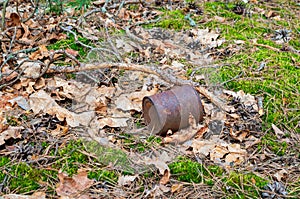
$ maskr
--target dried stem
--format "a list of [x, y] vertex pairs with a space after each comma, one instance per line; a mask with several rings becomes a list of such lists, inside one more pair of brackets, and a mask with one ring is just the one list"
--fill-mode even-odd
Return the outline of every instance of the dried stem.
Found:
[[5, 22], [6, 8], [8, 4], [9, 0], [6, 0], [3, 5], [2, 12], [1, 28], [2, 31], [6, 30], [5, 29]]

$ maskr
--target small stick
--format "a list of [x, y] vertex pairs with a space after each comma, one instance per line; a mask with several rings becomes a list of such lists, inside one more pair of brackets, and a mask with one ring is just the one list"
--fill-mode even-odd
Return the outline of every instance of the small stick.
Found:
[[280, 52], [280, 49], [267, 45], [263, 44], [254, 43], [255, 47], [256, 46], [267, 48], [274, 51], [279, 52]]
[[2, 12], [1, 28], [2, 31], [6, 30], [5, 29], [5, 20], [6, 8], [9, 1], [10, 0], [6, 0], [3, 5]]

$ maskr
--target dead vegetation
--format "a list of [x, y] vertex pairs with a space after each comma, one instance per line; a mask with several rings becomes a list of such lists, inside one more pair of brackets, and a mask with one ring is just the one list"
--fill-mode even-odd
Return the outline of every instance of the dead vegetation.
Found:
[[[249, 94], [242, 90], [235, 92], [224, 87], [247, 78], [247, 68], [232, 77], [223, 79], [223, 70], [227, 68], [226, 58], [242, 52], [244, 47], [248, 52], [246, 41], [239, 39], [228, 40], [217, 28], [211, 28], [208, 24], [216, 22], [226, 24], [233, 15], [241, 20], [260, 15], [266, 6], [274, 4], [252, 1], [247, 4], [234, 2], [154, 1], [39, 1], [20, 0], [16, 2], [5, 0], [2, 4], [2, 17], [0, 85], [1, 106], [0, 119], [0, 194], [5, 198], [55, 198], [258, 198], [296, 198], [299, 193], [299, 124], [282, 123], [266, 123], [272, 109], [268, 109], [262, 95]], [[190, 84], [199, 92], [205, 113], [204, 121], [198, 124], [191, 118], [189, 127], [175, 132], [169, 132], [165, 138], [154, 135], [146, 128], [142, 115], [142, 98], [182, 84]], [[279, 53], [287, 51], [291, 52], [295, 67], [299, 66], [298, 46], [285, 44], [290, 40], [290, 32], [275, 33], [275, 39], [284, 41], [284, 48], [254, 41], [253, 45]], [[229, 16], [219, 16], [211, 11], [211, 6], [226, 5], [225, 13]], [[280, 14], [266, 12], [262, 16], [276, 20]], [[259, 72], [267, 66], [261, 64]], [[282, 130], [285, 125], [290, 131]], [[253, 5], [256, 9], [250, 9], [249, 5]]]

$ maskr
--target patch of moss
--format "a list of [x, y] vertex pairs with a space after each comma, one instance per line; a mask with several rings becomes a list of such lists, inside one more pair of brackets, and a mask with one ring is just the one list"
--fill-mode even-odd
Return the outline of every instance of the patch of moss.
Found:
[[238, 15], [231, 11], [234, 8], [235, 4], [233, 3], [228, 3], [217, 1], [219, 2], [208, 2], [204, 4], [204, 6], [205, 14], [206, 14], [211, 17], [218, 16], [226, 18], [228, 21], [228, 19], [233, 20], [240, 20], [242, 16]]
[[202, 164], [198, 163], [186, 158], [179, 158], [179, 160], [168, 165], [170, 169], [172, 176], [174, 176], [177, 180], [187, 182], [195, 183], [199, 183], [203, 182], [209, 185], [213, 185], [214, 183], [213, 179], [211, 175], [211, 174], [215, 175], [220, 176], [224, 173], [223, 169], [217, 166], [210, 166], [207, 168], [202, 165]]
[[52, 1], [47, 1], [47, 7], [46, 11], [47, 15], [48, 13], [55, 14], [59, 15], [63, 13], [63, 1], [61, 0], [50, 0]]
[[142, 114], [140, 112], [136, 112], [132, 115], [135, 119], [134, 118], [134, 122], [137, 128], [140, 128], [145, 126], [145, 125], [142, 118]]
[[71, 141], [64, 147], [58, 150], [58, 154], [59, 158], [58, 159], [53, 166], [54, 168], [59, 169], [71, 176], [76, 173], [77, 173], [80, 164], [86, 164], [88, 161], [88, 156], [82, 153], [81, 151], [85, 151], [84, 146], [81, 140], [76, 140], [78, 141]]
[[16, 164], [12, 163], [10, 159], [6, 157], [0, 157], [0, 167], [2, 171], [1, 173], [0, 171], [0, 181], [6, 183], [4, 184], [6, 187], [6, 191], [20, 193], [26, 193], [41, 188], [43, 185], [39, 182], [44, 181], [49, 181], [50, 177], [57, 176], [57, 172], [43, 169], [39, 169], [32, 166], [24, 163], [20, 163]]
[[132, 11], [138, 11], [139, 9], [139, 5], [137, 4], [132, 4], [128, 6], [128, 9]]
[[[53, 44], [51, 44], [47, 46], [48, 50], [55, 50], [64, 49], [64, 50], [68, 48], [73, 50], [78, 51], [79, 57], [80, 55], [80, 60], [82, 60], [86, 57], [87, 53], [87, 51], [84, 47], [79, 44], [76, 43], [75, 39], [73, 34], [69, 34], [68, 38], [66, 39], [57, 41]], [[91, 45], [91, 42], [87, 38], [81, 37], [79, 35], [78, 40], [87, 45]]]
[[68, 73], [64, 75], [66, 76], [65, 77], [68, 79], [76, 79], [76, 74], [72, 73]]
[[88, 174], [88, 178], [93, 179], [95, 179], [97, 181], [107, 181], [111, 183], [116, 183], [118, 179], [118, 175], [113, 171], [104, 170], [100, 169], [101, 170], [90, 171]]
[[116, 149], [99, 145], [99, 143], [95, 141], [84, 141], [84, 145], [86, 149], [87, 152], [91, 153], [98, 158], [99, 163], [102, 163], [103, 165], [107, 165], [111, 163], [115, 165], [118, 168], [120, 168], [120, 170], [132, 172], [134, 171], [133, 168], [130, 167], [130, 163], [127, 157], [126, 153], [119, 149]]
[[143, 27], [147, 27], [149, 28], [156, 27], [160, 27], [166, 29], [180, 30], [184, 29], [188, 29], [190, 26], [189, 21], [185, 19], [185, 15], [184, 15], [183, 11], [179, 10], [173, 10], [171, 11], [167, 10], [163, 10], [164, 13], [161, 20], [154, 24], [148, 24]]
[[73, 7], [78, 10], [86, 10], [89, 6], [90, 4], [91, 6], [91, 0], [75, 0], [71, 1], [67, 1], [69, 2], [65, 5]]
[[[272, 123], [280, 125], [284, 123], [293, 129], [297, 126], [297, 122], [294, 118], [300, 113], [295, 111], [295, 107], [299, 107], [300, 103], [299, 97], [295, 94], [300, 89], [299, 80], [300, 76], [295, 64], [300, 62], [300, 55], [291, 52], [275, 51], [265, 47], [258, 46], [254, 46], [251, 40], [256, 39], [258, 44], [262, 44], [279, 49], [283, 47], [271, 40], [267, 35], [271, 36], [275, 30], [280, 29], [295, 30], [298, 26], [295, 22], [296, 18], [287, 23], [285, 20], [274, 20], [268, 19], [261, 15], [254, 15], [251, 17], [247, 17], [234, 14], [232, 10], [235, 4], [218, 2], [208, 2], [203, 4], [205, 9], [205, 14], [209, 16], [219, 16], [223, 17], [227, 20], [222, 23], [212, 20], [206, 23], [198, 25], [202, 28], [219, 29], [221, 37], [225, 38], [226, 42], [223, 47], [229, 43], [233, 43], [234, 40], [244, 40], [245, 42], [240, 51], [229, 57], [225, 57], [223, 61], [231, 66], [221, 68], [220, 72], [221, 82], [227, 81], [233, 79], [233, 81], [229, 81], [225, 86], [230, 89], [235, 90], [243, 90], [254, 95], [264, 95], [264, 107], [267, 113], [264, 117], [264, 126], [268, 129]], [[292, 38], [289, 44], [299, 50], [300, 42], [296, 38]], [[277, 9], [282, 13], [282, 17], [287, 14], [292, 18], [294, 17], [290, 11], [284, 8]], [[262, 70], [258, 72], [261, 62], [266, 62], [266, 67]], [[233, 78], [242, 73], [242, 78], [235, 79]]]
[[[223, 67], [220, 74], [224, 81], [234, 78], [237, 75], [242, 72], [245, 79], [239, 79], [227, 83], [226, 86], [231, 89], [236, 90], [243, 90], [248, 93], [255, 94], [264, 94], [264, 108], [269, 111], [264, 117], [266, 127], [270, 127], [271, 123], [280, 124], [282, 122], [288, 123], [292, 127], [297, 125], [297, 121], [292, 119], [297, 116], [298, 113], [292, 110], [300, 104], [300, 100], [296, 94], [300, 87], [298, 83], [300, 76], [298, 70], [294, 65], [295, 60], [300, 60], [300, 56], [287, 52], [282, 52], [278, 53], [263, 48], [252, 53], [250, 58], [247, 53], [240, 53], [231, 57], [225, 61], [229, 63], [240, 63], [237, 65], [232, 65], [229, 67]], [[261, 62], [266, 62], [266, 66], [262, 71], [258, 71]]]
[[155, 136], [149, 136], [146, 141], [149, 143], [155, 142], [156, 143], [160, 144], [162, 141], [161, 137]]
[[[260, 198], [260, 194], [259, 189], [261, 189], [269, 183], [268, 180], [265, 179], [258, 176], [253, 173], [249, 173], [243, 174], [234, 172], [230, 172], [229, 176], [223, 178], [222, 180], [225, 184], [224, 191], [228, 194], [228, 198], [246, 198], [246, 196], [251, 196], [251, 198]], [[233, 195], [230, 194], [233, 193]]]
[[288, 145], [284, 140], [283, 142], [276, 140], [278, 139], [274, 136], [272, 136], [268, 134], [266, 135], [262, 138], [262, 144], [267, 146], [269, 148], [276, 154], [280, 156], [283, 156], [285, 153], [287, 149]]

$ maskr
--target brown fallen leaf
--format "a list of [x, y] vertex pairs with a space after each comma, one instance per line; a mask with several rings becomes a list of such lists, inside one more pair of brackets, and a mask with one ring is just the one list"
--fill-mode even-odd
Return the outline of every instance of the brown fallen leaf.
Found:
[[10, 21], [7, 21], [7, 27], [13, 26], [17, 26], [21, 25], [21, 23], [20, 16], [16, 13], [11, 13], [10, 16]]
[[160, 184], [164, 185], [168, 183], [170, 179], [171, 173], [170, 175], [170, 171], [166, 169], [163, 176], [160, 180]]
[[46, 194], [43, 192], [36, 192], [31, 195], [27, 195], [11, 194], [5, 195], [4, 194], [3, 199], [44, 199], [46, 198]]
[[173, 184], [171, 188], [171, 193], [178, 192], [180, 192], [183, 188], [183, 184]]
[[154, 95], [158, 90], [157, 88], [151, 89], [153, 90], [148, 91], [146, 87], [142, 87], [144, 88], [140, 91], [130, 93], [122, 94], [116, 99], [115, 103], [117, 106], [117, 108], [122, 110], [125, 111], [135, 110], [141, 112], [142, 110], [142, 99], [146, 96]]
[[[181, 129], [174, 134], [168, 137], [165, 137], [164, 139], [164, 143], [169, 143], [180, 144], [192, 139], [193, 138], [197, 135], [199, 137], [204, 135], [200, 133], [204, 133], [205, 129], [205, 127], [201, 125], [199, 125], [191, 114], [189, 116], [189, 127], [182, 129]], [[207, 128], [206, 129], [207, 131]], [[170, 130], [169, 131], [170, 133]]]
[[79, 52], [75, 50], [68, 48], [64, 51], [67, 53], [75, 57], [77, 57], [79, 54]]
[[36, 51], [32, 53], [31, 54], [29, 57], [31, 60], [39, 60], [45, 58], [45, 57], [49, 57], [49, 52], [46, 46], [45, 45], [41, 45], [40, 47], [39, 45], [39, 50]]
[[57, 195], [64, 197], [82, 199], [88, 199], [92, 198], [86, 193], [83, 193], [85, 189], [89, 188], [94, 182], [93, 181], [93, 180], [88, 179], [86, 171], [79, 171], [78, 174], [74, 175], [73, 177], [69, 177], [67, 174], [59, 172], [58, 175], [59, 181], [60, 181], [56, 189]]
[[31, 108], [35, 114], [37, 114], [41, 112], [46, 113], [47, 113], [54, 116], [54, 115], [61, 121], [65, 120], [66, 119], [67, 124], [73, 127], [79, 126], [81, 124], [87, 126], [94, 117], [95, 115], [94, 111], [87, 111], [80, 113], [77, 114], [59, 106], [55, 101], [55, 100], [51, 98], [49, 94], [42, 90], [41, 90], [29, 96], [29, 103]]
[[249, 133], [249, 132], [248, 130], [244, 130], [235, 132], [234, 133], [231, 127], [230, 130], [230, 136], [236, 140], [241, 141], [239, 142], [243, 142]]
[[170, 158], [166, 152], [162, 152], [158, 157], [151, 157], [153, 158], [145, 157], [146, 158], [142, 161], [147, 165], [153, 165], [158, 169], [160, 174], [163, 175], [160, 181], [160, 184], [163, 185], [169, 182], [169, 180], [171, 175], [170, 170], [166, 162], [169, 162], [170, 160]]
[[13, 127], [14, 126], [9, 126], [7, 129], [0, 133], [0, 146], [4, 144], [7, 139], [11, 138], [18, 139], [16, 138], [21, 138], [22, 134], [21, 136], [21, 130], [22, 130], [25, 128], [21, 126]]

